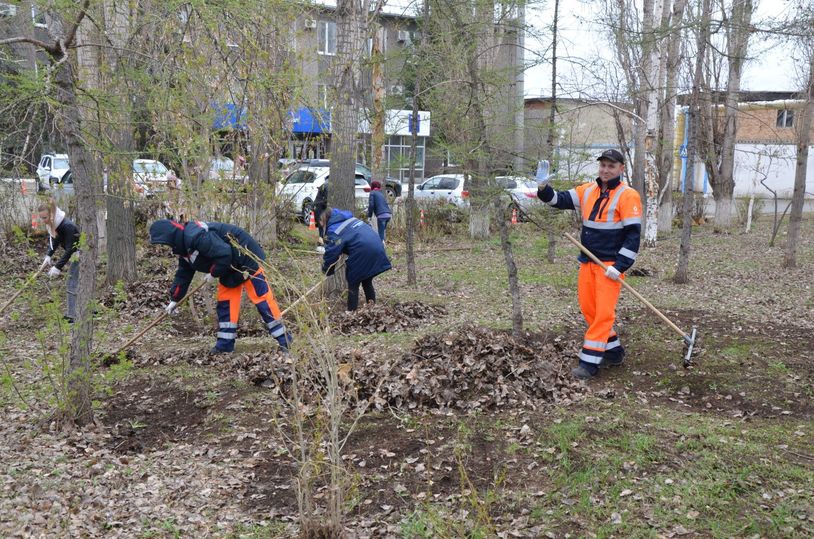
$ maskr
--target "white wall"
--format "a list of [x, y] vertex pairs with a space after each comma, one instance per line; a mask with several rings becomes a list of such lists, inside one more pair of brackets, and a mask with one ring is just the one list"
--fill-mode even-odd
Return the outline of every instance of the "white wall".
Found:
[[[745, 197], [753, 194], [759, 198], [771, 198], [772, 194], [759, 182], [764, 179], [767, 186], [776, 191], [779, 198], [790, 199], [793, 193], [796, 162], [796, 145], [737, 144], [735, 152], [735, 197]], [[814, 198], [814, 147], [810, 147], [806, 180], [806, 198]]]

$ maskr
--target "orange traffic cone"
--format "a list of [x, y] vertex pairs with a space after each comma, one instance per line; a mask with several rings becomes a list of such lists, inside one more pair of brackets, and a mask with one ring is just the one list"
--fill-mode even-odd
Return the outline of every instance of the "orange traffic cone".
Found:
[[511, 223], [512, 225], [516, 225], [518, 223], [517, 216], [517, 209], [513, 207], [512, 212], [511, 219]]
[[34, 212], [36, 213], [32, 213], [31, 218], [31, 225], [32, 229], [36, 229], [40, 226], [39, 225], [38, 213]]
[[315, 215], [313, 209], [310, 213], [309, 220], [308, 229], [311, 230], [315, 230], [316, 228]]
[[419, 223], [422, 228], [425, 226], [425, 216], [424, 211], [422, 208], [420, 211], [420, 223]]

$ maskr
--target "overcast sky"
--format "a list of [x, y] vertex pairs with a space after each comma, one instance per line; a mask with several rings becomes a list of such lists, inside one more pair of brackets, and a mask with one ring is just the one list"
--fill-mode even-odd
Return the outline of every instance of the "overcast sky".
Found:
[[[591, 86], [605, 71], [601, 61], [593, 62], [598, 59], [612, 60], [613, 56], [605, 35], [607, 31], [599, 22], [598, 2], [582, 0], [560, 0], [560, 14], [558, 56], [564, 59], [558, 62], [558, 80], [562, 86], [559, 92], [574, 97], [591, 91]], [[795, 91], [801, 87], [800, 77], [788, 46], [779, 44], [760, 34], [749, 42], [749, 59], [744, 70], [742, 88], [746, 90], [779, 91]], [[530, 7], [527, 14], [527, 23], [537, 29], [546, 31], [542, 42], [530, 35], [525, 45], [533, 52], [527, 53], [531, 57], [536, 53], [550, 58], [550, 31], [546, 30], [553, 18], [553, 0], [547, 0], [546, 5]], [[527, 71], [525, 81], [525, 92], [527, 96], [550, 96], [551, 80], [551, 67], [548, 61]], [[756, 0], [758, 7], [752, 22], [757, 22], [769, 17], [781, 17], [787, 9], [788, 2], [784, 0]]]

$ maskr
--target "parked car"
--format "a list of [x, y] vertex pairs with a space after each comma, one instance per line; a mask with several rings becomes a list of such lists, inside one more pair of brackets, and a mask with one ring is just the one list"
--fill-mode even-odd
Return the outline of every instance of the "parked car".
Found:
[[230, 158], [222, 156], [210, 160], [208, 179], [216, 181], [234, 181], [241, 184], [246, 182], [247, 178], [245, 171], [235, 165], [234, 161]]
[[50, 189], [52, 183], [59, 183], [64, 175], [70, 170], [69, 159], [67, 154], [58, 154], [50, 153], [42, 155], [36, 171], [39, 181], [40, 189], [45, 190]]
[[543, 203], [537, 196], [537, 181], [518, 176], [499, 176], [495, 178], [496, 184], [507, 192], [510, 198], [509, 208], [518, 208], [518, 218], [523, 219], [526, 213], [530, 213], [535, 206], [539, 206]]
[[167, 190], [169, 182], [173, 182], [173, 186], [177, 186], [178, 179], [174, 172], [159, 161], [150, 159], [137, 159], [133, 161], [133, 179], [135, 191], [145, 197], [149, 197]]
[[429, 204], [433, 203], [442, 204], [450, 204], [460, 208], [466, 208], [469, 204], [469, 192], [465, 189], [466, 179], [463, 174], [443, 174], [430, 177], [414, 189], [414, 195], [418, 204]]
[[[384, 189], [389, 201], [390, 201], [402, 195], [402, 184], [396, 179], [391, 177], [387, 177], [384, 182]], [[373, 175], [371, 169], [365, 165], [360, 163], [356, 163], [355, 172], [358, 176], [361, 174], [368, 183], [372, 183]], [[303, 162], [302, 166], [323, 167], [330, 167], [330, 160], [324, 159], [312, 159]]]
[[[277, 186], [277, 194], [288, 199], [293, 210], [304, 223], [308, 222], [319, 187], [328, 181], [330, 169], [323, 166], [302, 166], [293, 171]], [[366, 211], [369, 197], [370, 185], [361, 174], [357, 173], [355, 177], [355, 197], [357, 209]]]

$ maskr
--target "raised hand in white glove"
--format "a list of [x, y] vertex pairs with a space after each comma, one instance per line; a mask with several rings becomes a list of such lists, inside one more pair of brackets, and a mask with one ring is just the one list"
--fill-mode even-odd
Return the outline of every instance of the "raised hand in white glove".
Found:
[[539, 160], [536, 173], [535, 178], [538, 184], [538, 188], [543, 189], [549, 182], [549, 177], [550, 164], [548, 160]]
[[45, 256], [43, 260], [42, 265], [43, 268], [52, 265], [52, 260], [51, 256]]
[[171, 315], [174, 313], [177, 306], [177, 302], [173, 301], [171, 301], [166, 307], [165, 305], [165, 310], [166, 314]]
[[615, 280], [613, 281], [618, 281], [620, 278], [621, 273], [612, 266], [608, 266], [605, 275], [610, 279]]
[[212, 274], [208, 273], [206, 273], [204, 278], [205, 282], [210, 283], [214, 281], [216, 279]]
[[54, 267], [53, 267], [49, 270], [48, 275], [48, 277], [53, 278], [58, 276], [62, 273], [61, 272], [58, 268]]

